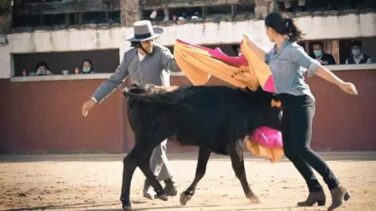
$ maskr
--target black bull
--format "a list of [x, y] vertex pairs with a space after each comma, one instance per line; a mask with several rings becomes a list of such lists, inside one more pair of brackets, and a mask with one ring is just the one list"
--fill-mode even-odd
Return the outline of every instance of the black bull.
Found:
[[257, 202], [258, 198], [249, 187], [246, 177], [242, 151], [242, 140], [259, 126], [268, 126], [277, 129], [281, 129], [281, 111], [277, 108], [271, 107], [272, 95], [261, 90], [254, 92], [248, 90], [236, 89], [220, 86], [197, 86], [180, 88], [169, 92], [162, 88], [151, 85], [143, 86], [133, 85], [123, 90], [123, 94], [128, 97], [128, 112], [130, 125], [134, 131], [136, 140], [133, 148], [124, 159], [123, 179], [121, 197], [124, 209], [131, 209], [130, 194], [130, 184], [135, 168], [139, 166], [156, 192], [156, 197], [163, 200], [167, 200], [162, 187], [150, 169], [149, 162], [152, 150], [166, 138], [173, 137], [180, 143], [184, 145], [195, 145], [199, 147], [198, 163], [193, 183], [181, 194], [180, 201], [183, 205], [193, 196], [197, 184], [205, 173], [208, 160], [212, 151], [221, 154], [230, 155], [233, 169], [241, 184], [247, 198], [253, 202]]

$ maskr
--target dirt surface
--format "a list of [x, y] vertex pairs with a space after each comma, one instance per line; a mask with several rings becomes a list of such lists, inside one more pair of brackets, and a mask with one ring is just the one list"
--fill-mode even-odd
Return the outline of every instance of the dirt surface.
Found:
[[[93, 154], [87, 155], [40, 155], [18, 156], [0, 156], [0, 210], [121, 210], [121, 205], [118, 199], [120, 193], [122, 169], [122, 155]], [[167, 201], [149, 200], [142, 197], [142, 191], [144, 176], [138, 168], [133, 177], [131, 192], [131, 198], [134, 210], [209, 210], [213, 211], [234, 210], [284, 211], [291, 210], [326, 210], [331, 201], [327, 187], [325, 190], [327, 194], [327, 200], [326, 207], [299, 208], [295, 206], [297, 201], [305, 199], [307, 192], [304, 181], [294, 168], [291, 163], [286, 160], [273, 164], [265, 160], [247, 156], [245, 162], [247, 176], [253, 190], [263, 202], [259, 204], [251, 204], [244, 196], [240, 183], [233, 173], [229, 158], [224, 156], [213, 156], [209, 162], [206, 175], [199, 184], [196, 193], [186, 206], [180, 205], [178, 196], [172, 197]], [[376, 211], [376, 151], [367, 153], [322, 153], [342, 183], [350, 190], [352, 199], [339, 210]], [[193, 179], [196, 166], [196, 154], [186, 155], [169, 155], [177, 184], [180, 192], [187, 188]]]

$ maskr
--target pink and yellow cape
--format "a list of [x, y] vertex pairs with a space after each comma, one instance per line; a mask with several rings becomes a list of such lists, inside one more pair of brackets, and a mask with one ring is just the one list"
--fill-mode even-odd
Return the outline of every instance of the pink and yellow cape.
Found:
[[[275, 91], [274, 82], [268, 65], [262, 60], [257, 57], [255, 53], [250, 47], [245, 36], [240, 45], [241, 55], [237, 57], [228, 56], [218, 48], [212, 49], [197, 45], [190, 44], [177, 39], [174, 48], [174, 56], [179, 66], [188, 79], [195, 85], [203, 85], [207, 83], [212, 75], [236, 87], [245, 88], [247, 87], [252, 90], [256, 90], [260, 86], [266, 91], [274, 93]], [[245, 138], [244, 143], [246, 147], [253, 155], [266, 157], [273, 162], [280, 160], [283, 156], [282, 139], [280, 132], [268, 127], [259, 127], [256, 131]]]

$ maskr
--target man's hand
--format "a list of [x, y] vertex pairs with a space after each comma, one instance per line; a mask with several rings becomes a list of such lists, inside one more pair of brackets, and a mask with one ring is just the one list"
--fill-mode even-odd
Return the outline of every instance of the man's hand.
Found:
[[97, 103], [92, 99], [88, 99], [90, 100], [85, 101], [82, 107], [82, 115], [83, 117], [87, 117], [88, 114], [91, 109], [95, 107]]

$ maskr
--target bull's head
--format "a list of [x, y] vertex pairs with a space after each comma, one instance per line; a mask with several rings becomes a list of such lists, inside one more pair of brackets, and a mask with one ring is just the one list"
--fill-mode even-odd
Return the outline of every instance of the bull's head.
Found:
[[168, 91], [162, 87], [157, 86], [150, 84], [149, 84], [142, 86], [136, 83], [133, 83], [131, 86], [127, 87], [124, 88], [122, 92], [124, 96], [131, 97], [142, 97], [149, 96], [157, 94], [165, 93]]
[[134, 82], [130, 87], [125, 87], [122, 91], [123, 95], [127, 97], [132, 101], [134, 100], [147, 102], [159, 106], [167, 106], [176, 105], [180, 107], [188, 108], [189, 110], [193, 109], [181, 102], [185, 100], [184, 99], [189, 97], [193, 93], [185, 92], [184, 95], [180, 95], [179, 93], [173, 92], [179, 88], [176, 86], [170, 87], [158, 86], [150, 84], [144, 85], [140, 85]]

